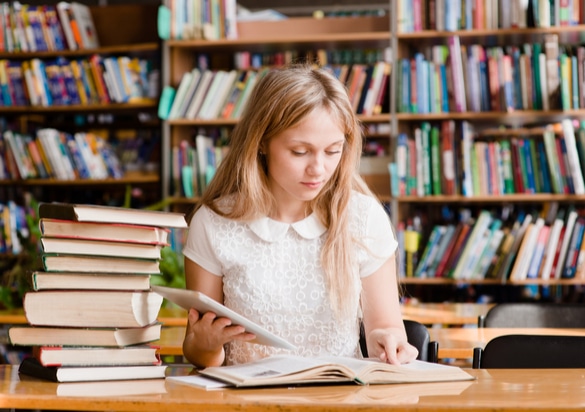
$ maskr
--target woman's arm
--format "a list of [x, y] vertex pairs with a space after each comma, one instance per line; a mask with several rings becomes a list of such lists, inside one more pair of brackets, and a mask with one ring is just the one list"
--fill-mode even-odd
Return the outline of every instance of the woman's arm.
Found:
[[[232, 325], [229, 319], [222, 317], [218, 317], [212, 312], [201, 314], [193, 308], [188, 313], [188, 323], [183, 344], [183, 354], [192, 364], [199, 367], [218, 366], [222, 364], [225, 358], [224, 345], [233, 339], [249, 340], [254, 338], [254, 334], [246, 333], [242, 326]], [[188, 258], [185, 258], [185, 273], [187, 289], [199, 291], [223, 304], [223, 284], [222, 277], [207, 271], [199, 265]]]
[[408, 343], [400, 309], [398, 287], [396, 273], [396, 262], [393, 254], [377, 271], [362, 279], [362, 303], [363, 317], [368, 353], [369, 357], [377, 357], [389, 363], [395, 364], [406, 363], [415, 359], [418, 354], [417, 349]]

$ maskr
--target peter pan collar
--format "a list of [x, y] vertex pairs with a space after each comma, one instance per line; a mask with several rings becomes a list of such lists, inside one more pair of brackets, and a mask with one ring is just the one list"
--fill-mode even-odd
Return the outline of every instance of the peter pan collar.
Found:
[[248, 224], [249, 228], [259, 237], [263, 240], [269, 242], [273, 242], [282, 238], [290, 228], [294, 229], [300, 236], [306, 239], [315, 239], [324, 233], [327, 229], [320, 221], [313, 212], [311, 215], [300, 221], [291, 224], [277, 221], [266, 217], [261, 218]]

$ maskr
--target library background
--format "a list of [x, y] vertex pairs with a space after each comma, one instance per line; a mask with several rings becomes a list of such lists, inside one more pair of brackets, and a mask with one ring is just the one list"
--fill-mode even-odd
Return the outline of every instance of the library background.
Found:
[[[34, 217], [38, 202], [89, 203], [187, 212], [196, 202], [229, 147], [229, 137], [252, 86], [268, 67], [306, 58], [328, 68], [345, 83], [364, 130], [364, 150], [360, 172], [387, 207], [400, 243], [399, 270], [405, 298], [425, 302], [582, 301], [585, 281], [585, 214], [581, 205], [585, 197], [585, 37], [585, 12], [578, 2], [527, 1], [528, 8], [512, 10], [512, 2], [484, 0], [440, 1], [286, 1], [246, 0], [236, 1], [195, 0], [137, 1], [109, 0], [77, 1], [89, 8], [90, 19], [69, 14], [57, 4], [76, 2], [32, 1], [0, 3], [0, 216], [2, 239], [0, 246], [0, 307], [18, 307], [38, 250], [38, 223]], [[177, 233], [166, 253], [162, 282], [177, 287], [182, 280], [181, 233]], [[200, 4], [216, 5], [207, 14]]]

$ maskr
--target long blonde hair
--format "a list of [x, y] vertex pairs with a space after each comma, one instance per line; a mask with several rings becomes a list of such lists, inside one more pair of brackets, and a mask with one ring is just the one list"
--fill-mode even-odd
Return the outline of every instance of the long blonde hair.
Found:
[[[338, 121], [345, 135], [345, 142], [340, 162], [335, 172], [319, 194], [311, 203], [310, 207], [328, 229], [321, 254], [321, 259], [332, 307], [339, 316], [350, 315], [344, 312], [344, 308], [354, 306], [342, 304], [355, 299], [355, 283], [354, 256], [351, 252], [356, 240], [352, 238], [347, 217], [348, 204], [353, 190], [374, 196], [359, 175], [359, 165], [362, 149], [362, 131], [361, 126], [352, 108], [345, 86], [326, 70], [307, 64], [295, 64], [267, 71], [256, 85], [238, 123], [233, 130], [230, 141], [230, 149], [192, 214], [203, 204], [226, 218], [242, 221], [250, 221], [262, 216], [269, 216], [275, 205], [275, 201], [268, 187], [268, 176], [261, 150], [272, 137], [298, 124], [317, 107], [326, 108]], [[234, 200], [228, 211], [220, 207], [217, 201], [229, 195]]]

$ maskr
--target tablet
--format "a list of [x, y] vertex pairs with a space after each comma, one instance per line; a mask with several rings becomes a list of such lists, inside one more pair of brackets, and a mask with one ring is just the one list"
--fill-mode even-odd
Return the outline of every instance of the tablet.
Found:
[[196, 291], [153, 285], [152, 290], [170, 301], [187, 310], [194, 308], [201, 313], [212, 312], [219, 316], [228, 318], [236, 325], [244, 326], [246, 331], [255, 334], [257, 338], [251, 342], [293, 350], [297, 348], [287, 341], [283, 339], [244, 317], [204, 294]]

